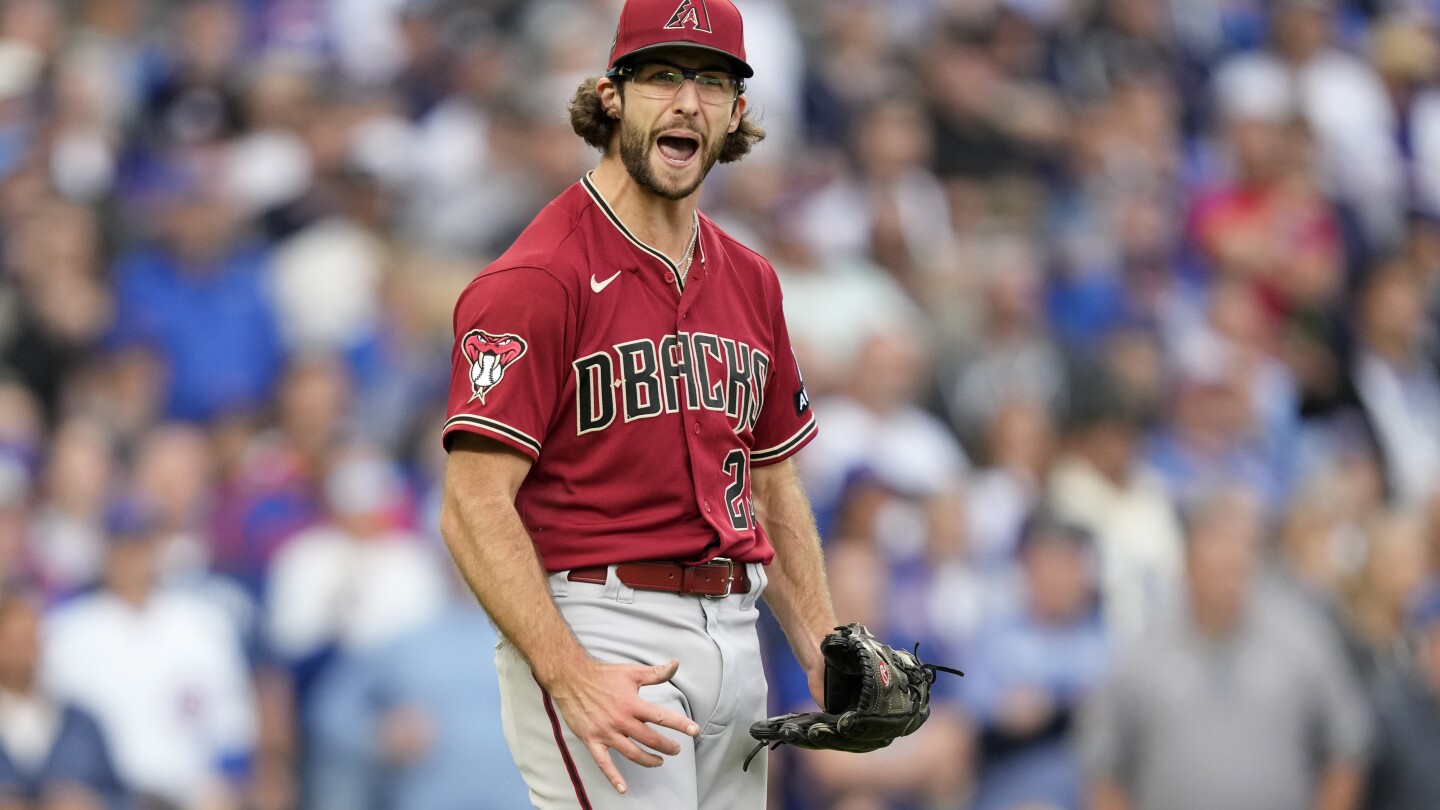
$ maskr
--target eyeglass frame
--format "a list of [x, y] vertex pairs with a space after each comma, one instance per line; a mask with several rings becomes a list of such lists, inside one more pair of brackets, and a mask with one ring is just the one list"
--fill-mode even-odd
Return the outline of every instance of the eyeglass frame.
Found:
[[683, 76], [681, 84], [676, 86], [674, 96], [678, 94], [685, 81], [696, 82], [697, 96], [700, 87], [696, 81], [701, 73], [722, 73], [731, 77], [735, 84], [735, 92], [729, 103], [734, 103], [746, 90], [745, 78], [728, 71], [711, 68], [691, 69], [660, 60], [648, 60], [614, 67], [604, 74], [605, 78], [634, 80], [634, 77], [640, 68], [651, 65], [658, 65], [673, 69]]

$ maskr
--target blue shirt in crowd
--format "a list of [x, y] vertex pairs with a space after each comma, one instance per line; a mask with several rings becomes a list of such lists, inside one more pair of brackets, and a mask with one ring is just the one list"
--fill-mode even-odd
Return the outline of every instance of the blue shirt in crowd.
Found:
[[[988, 739], [1002, 739], [1002, 745], [987, 746], [973, 807], [977, 810], [1012, 807], [1032, 803], [1063, 808], [1080, 807], [1081, 773], [1079, 763], [1067, 740], [1073, 710], [1104, 677], [1111, 650], [1099, 616], [1089, 616], [1065, 625], [1042, 624], [1026, 611], [1018, 611], [982, 626], [967, 661], [965, 680], [957, 683], [962, 698]], [[1026, 740], [1008, 740], [994, 733], [1005, 696], [1017, 688], [1036, 690], [1047, 697], [1057, 711], [1047, 726]]]
[[107, 810], [122, 810], [129, 807], [127, 795], [115, 771], [108, 747], [97, 722], [88, 714], [72, 706], [62, 707], [58, 730], [49, 752], [37, 769], [26, 769], [17, 764], [0, 744], [0, 797], [17, 797], [28, 800], [39, 799], [49, 789], [69, 784], [80, 785], [94, 792]]
[[[315, 686], [311, 714], [314, 730], [310, 782], [318, 810], [505, 810], [530, 806], [527, 790], [505, 743], [500, 718], [499, 682], [493, 659], [498, 636], [479, 608], [457, 605], [428, 625], [376, 651], [338, 662], [332, 674]], [[421, 710], [434, 726], [434, 740], [420, 760], [404, 766], [386, 763], [378, 747], [378, 730], [383, 717], [400, 706]]]
[[283, 365], [283, 352], [274, 309], [265, 288], [265, 271], [270, 253], [259, 244], [238, 247], [206, 268], [187, 268], [169, 251], [150, 247], [129, 253], [116, 266], [117, 316], [110, 343], [117, 348], [144, 346], [155, 352], [167, 368], [169, 383], [166, 411], [168, 418], [192, 421], [207, 421], [224, 414], [250, 410], [268, 402]]

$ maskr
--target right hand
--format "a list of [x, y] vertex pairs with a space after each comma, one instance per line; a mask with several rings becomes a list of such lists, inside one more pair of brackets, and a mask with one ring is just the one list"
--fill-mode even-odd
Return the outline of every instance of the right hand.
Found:
[[660, 665], [610, 664], [592, 661], [587, 665], [570, 671], [547, 689], [572, 732], [580, 739], [617, 792], [623, 794], [628, 790], [609, 753], [611, 747], [633, 762], [645, 767], [658, 767], [664, 760], [640, 746], [672, 756], [681, 752], [680, 745], [649, 726], [660, 725], [696, 738], [700, 727], [688, 717], [641, 700], [638, 694], [640, 686], [661, 684], [670, 681], [678, 670], [678, 659]]

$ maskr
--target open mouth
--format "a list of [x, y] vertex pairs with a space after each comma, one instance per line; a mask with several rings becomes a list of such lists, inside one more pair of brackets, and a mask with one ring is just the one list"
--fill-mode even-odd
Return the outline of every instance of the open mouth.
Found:
[[700, 144], [698, 138], [692, 135], [672, 133], [658, 137], [657, 146], [663, 160], [674, 168], [683, 168], [689, 165], [698, 153]]

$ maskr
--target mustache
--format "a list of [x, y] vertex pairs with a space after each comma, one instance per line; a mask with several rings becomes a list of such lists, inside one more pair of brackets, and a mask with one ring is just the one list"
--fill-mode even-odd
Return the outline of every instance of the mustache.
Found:
[[675, 130], [684, 130], [694, 135], [703, 144], [707, 141], [706, 133], [692, 125], [683, 121], [657, 127], [652, 130], [651, 136], [652, 140], [656, 140], [665, 132]]

